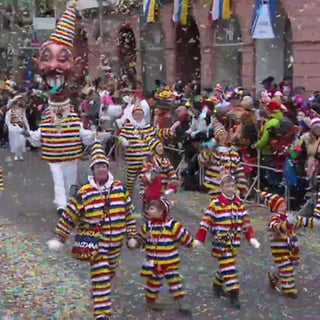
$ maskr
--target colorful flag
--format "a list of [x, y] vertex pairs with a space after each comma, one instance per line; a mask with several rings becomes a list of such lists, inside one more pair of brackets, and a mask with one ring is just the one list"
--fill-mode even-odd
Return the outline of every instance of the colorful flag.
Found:
[[150, 23], [155, 22], [155, 14], [156, 0], [144, 0], [143, 7], [143, 22], [146, 23]]
[[172, 16], [172, 18], [174, 22], [178, 22], [182, 24], [182, 25], [186, 25], [187, 23], [188, 10], [189, 4], [189, 0], [174, 0], [173, 18]]
[[212, 10], [211, 14], [213, 22], [214, 21], [220, 19], [226, 19], [226, 20], [231, 18], [231, 9], [230, 0], [213, 0], [212, 5]]
[[258, 0], [255, 0], [255, 6], [252, 19], [251, 31], [251, 35], [253, 39], [271, 39], [275, 38], [273, 24], [276, 14], [276, 0], [266, 0], [262, 1]]

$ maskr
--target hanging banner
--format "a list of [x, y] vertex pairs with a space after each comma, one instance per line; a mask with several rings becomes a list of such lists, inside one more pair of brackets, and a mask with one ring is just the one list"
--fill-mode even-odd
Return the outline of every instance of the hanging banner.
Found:
[[155, 22], [155, 12], [156, 0], [144, 0], [143, 7], [143, 15], [142, 19], [144, 23], [150, 23]]
[[180, 23], [183, 25], [186, 25], [187, 23], [188, 10], [189, 4], [189, 0], [174, 0], [173, 6], [173, 14], [172, 18], [173, 22]]
[[256, 0], [255, 12], [253, 18], [251, 31], [251, 35], [253, 39], [274, 39], [275, 37], [273, 26], [273, 23], [275, 15], [275, 0]]
[[212, 4], [212, 8], [211, 15], [213, 21], [215, 21], [219, 19], [226, 19], [226, 20], [231, 18], [231, 13], [230, 0], [213, 0]]

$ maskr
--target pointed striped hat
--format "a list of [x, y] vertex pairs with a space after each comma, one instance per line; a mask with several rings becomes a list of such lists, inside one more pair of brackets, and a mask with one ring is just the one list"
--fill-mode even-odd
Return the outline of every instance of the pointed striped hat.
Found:
[[72, 5], [66, 9], [62, 16], [57, 24], [56, 28], [49, 38], [49, 41], [55, 42], [55, 43], [67, 46], [70, 49], [74, 48], [73, 47], [75, 35], [76, 12], [75, 5], [76, 7], [77, 0], [74, 0]]
[[100, 142], [96, 140], [93, 145], [92, 148], [91, 155], [91, 159], [90, 168], [92, 169], [95, 164], [100, 163], [104, 163], [108, 165], [109, 167], [109, 160], [107, 156], [106, 156], [103, 148]]
[[277, 194], [274, 194], [266, 192], [262, 192], [260, 196], [263, 201], [264, 199], [265, 205], [267, 205], [271, 211], [272, 212], [276, 212], [278, 211], [281, 204], [285, 203], [285, 199]]

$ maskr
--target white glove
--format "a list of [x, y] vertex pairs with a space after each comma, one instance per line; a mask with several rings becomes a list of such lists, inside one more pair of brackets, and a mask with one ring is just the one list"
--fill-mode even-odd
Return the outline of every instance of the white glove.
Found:
[[122, 137], [120, 137], [120, 140], [119, 138], [121, 144], [122, 144], [123, 147], [128, 147], [129, 145], [129, 141], [126, 139]]
[[164, 194], [167, 196], [173, 194], [175, 191], [172, 189], [167, 189], [169, 190], [165, 190]]
[[255, 249], [259, 249], [260, 245], [259, 241], [255, 238], [251, 238], [249, 242], [250, 242], [250, 243]]
[[130, 238], [127, 243], [128, 248], [133, 249], [137, 247], [138, 243], [136, 239], [132, 238]]
[[56, 251], [60, 251], [63, 247], [64, 244], [58, 240], [56, 239], [50, 239], [47, 243], [49, 250]]
[[296, 225], [297, 221], [297, 217], [295, 215], [289, 214], [288, 216], [287, 214], [286, 221], [287, 223], [291, 225]]
[[202, 247], [203, 245], [204, 244], [200, 241], [196, 239], [193, 241], [193, 248], [198, 249]]

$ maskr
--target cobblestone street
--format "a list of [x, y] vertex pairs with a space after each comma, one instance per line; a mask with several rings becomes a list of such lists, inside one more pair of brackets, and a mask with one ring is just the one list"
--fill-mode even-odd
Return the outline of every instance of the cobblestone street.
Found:
[[[75, 261], [70, 256], [71, 236], [63, 252], [56, 254], [49, 253], [45, 243], [50, 237], [57, 219], [52, 200], [52, 185], [46, 163], [40, 161], [36, 152], [27, 154], [25, 162], [14, 162], [9, 161], [7, 152], [3, 152], [1, 161], [4, 168], [6, 184], [0, 207], [2, 245], [0, 250], [2, 269], [0, 319], [32, 320], [37, 319], [86, 320], [91, 319], [90, 285], [87, 264]], [[268, 244], [268, 236], [265, 230], [269, 215], [266, 209], [258, 207], [249, 207], [253, 223], [257, 233], [257, 237], [261, 243], [261, 249], [254, 251], [244, 239], [238, 261], [238, 268], [241, 285], [241, 311], [231, 309], [228, 300], [214, 298], [212, 291], [212, 277], [218, 264], [210, 257], [210, 244], [208, 239], [204, 249], [197, 252], [181, 248], [182, 259], [181, 268], [187, 294], [186, 298], [196, 320], [227, 319], [247, 319], [251, 320], [262, 319], [280, 319], [313, 320], [318, 319], [320, 310], [319, 300], [320, 268], [318, 262], [320, 257], [319, 230], [300, 232], [302, 263], [297, 269], [299, 296], [298, 300], [289, 300], [268, 288], [267, 273], [273, 266]], [[161, 298], [168, 307], [163, 312], [147, 311], [144, 302], [144, 280], [138, 275], [144, 255], [141, 251], [134, 252], [124, 249], [114, 286], [114, 319], [120, 320], [129, 319], [145, 320], [149, 319], [166, 320], [189, 319], [174, 311], [172, 302], [166, 292], [166, 286], [161, 292]], [[197, 229], [203, 210], [207, 204], [207, 195], [189, 192], [181, 192], [175, 197], [176, 203], [171, 215], [181, 221], [193, 234]], [[81, 161], [81, 166], [85, 172], [87, 163]], [[113, 165], [113, 171], [122, 171], [118, 169]], [[134, 214], [139, 217], [138, 211]]]

